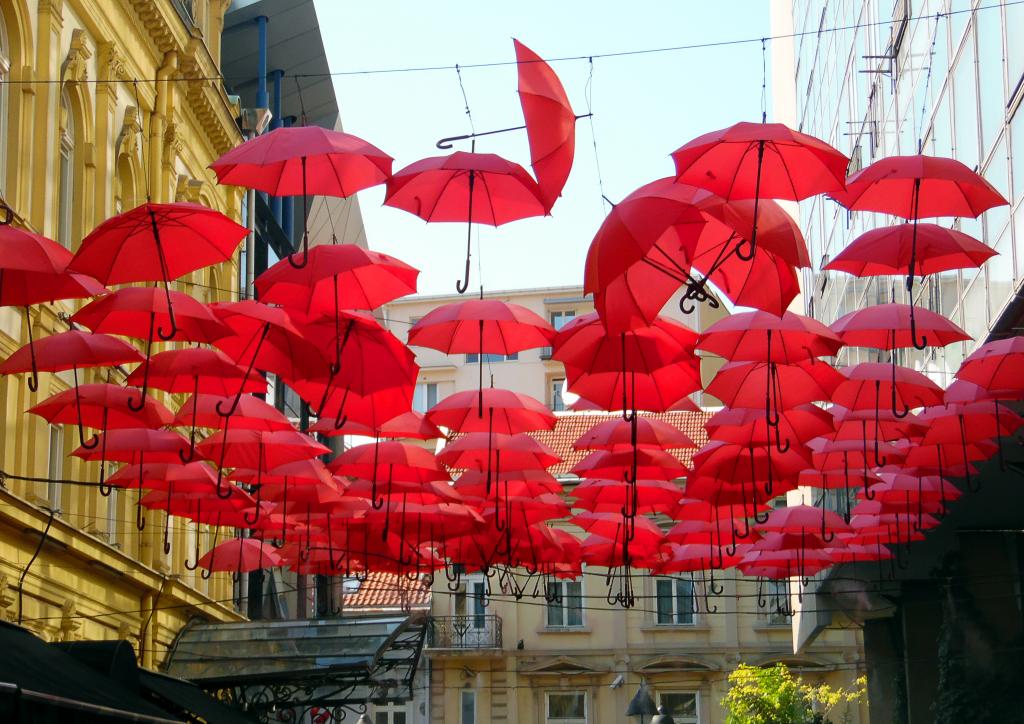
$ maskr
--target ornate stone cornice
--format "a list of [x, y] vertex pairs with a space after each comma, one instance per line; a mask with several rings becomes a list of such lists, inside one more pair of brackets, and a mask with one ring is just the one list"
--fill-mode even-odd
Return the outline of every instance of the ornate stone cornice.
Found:
[[98, 73], [101, 80], [127, 80], [128, 76], [126, 62], [125, 58], [114, 42], [105, 42], [98, 45]]
[[132, 157], [137, 157], [139, 153], [142, 127], [139, 110], [136, 106], [126, 106], [123, 121], [115, 146], [118, 152], [126, 154]]
[[200, 193], [203, 185], [201, 181], [196, 180], [184, 174], [179, 174], [177, 178], [175, 197], [175, 202], [187, 202], [200, 203]]

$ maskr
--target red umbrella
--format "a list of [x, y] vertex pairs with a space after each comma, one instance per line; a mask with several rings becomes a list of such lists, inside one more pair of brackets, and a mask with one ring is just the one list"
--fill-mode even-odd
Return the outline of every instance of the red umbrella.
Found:
[[[613, 333], [651, 323], [681, 283], [688, 287], [683, 301], [693, 299], [718, 304], [704, 289], [706, 281], [712, 281], [736, 304], [758, 307], [781, 314], [800, 290], [793, 265], [809, 266], [806, 245], [795, 222], [774, 201], [763, 202], [758, 223], [762, 251], [749, 263], [735, 256], [737, 249], [753, 232], [753, 202], [741, 201], [728, 202], [707, 191], [665, 178], [639, 188], [615, 206], [592, 241], [587, 258], [584, 287], [595, 294], [595, 306]], [[691, 266], [703, 272], [704, 278], [695, 279]]]
[[538, 194], [544, 202], [545, 211], [549, 212], [560, 195], [570, 172], [574, 160], [576, 116], [572, 109], [562, 84], [552, 68], [530, 49], [514, 38], [518, 77], [518, 90], [530, 146], [531, 163], [538, 182]]
[[695, 347], [733, 361], [748, 361], [786, 363], [802, 361], [818, 357], [835, 356], [843, 343], [828, 327], [814, 319], [787, 311], [780, 317], [763, 311], [736, 312], [714, 323], [701, 334]]
[[689, 448], [697, 447], [690, 437], [673, 426], [656, 418], [648, 416], [637, 416], [635, 438], [631, 425], [622, 419], [606, 420], [595, 425], [577, 439], [572, 448], [579, 450], [618, 450], [635, 445], [639, 447], [649, 447], [663, 450]]
[[709, 437], [715, 440], [743, 445], [763, 446], [774, 443], [778, 438], [803, 442], [813, 438], [830, 434], [833, 430], [833, 419], [829, 413], [812, 403], [778, 411], [779, 422], [777, 426], [768, 426], [763, 410], [759, 408], [724, 408], [715, 413], [705, 424]]
[[706, 392], [732, 407], [752, 408], [764, 406], [774, 425], [778, 410], [789, 409], [811, 402], [829, 400], [836, 388], [845, 378], [830, 365], [820, 360], [788, 364], [775, 364], [764, 362], [730, 362], [723, 366], [707, 386]]
[[658, 513], [669, 515], [675, 510], [682, 495], [682, 490], [672, 481], [650, 480], [637, 480], [635, 486], [635, 491], [621, 479], [585, 479], [574, 487], [571, 494], [576, 500], [574, 507], [597, 512], [621, 513], [624, 509], [636, 514], [649, 514]]
[[443, 448], [437, 455], [437, 460], [443, 464], [456, 469], [477, 469], [484, 470], [492, 468], [496, 470], [523, 470], [550, 467], [561, 460], [550, 448], [524, 433], [511, 434], [478, 432], [471, 432], [459, 436]]
[[284, 563], [277, 551], [271, 546], [255, 538], [236, 538], [224, 542], [210, 550], [198, 560], [198, 566], [212, 572], [219, 571], [230, 571], [239, 573], [280, 566]]
[[631, 450], [615, 451], [601, 450], [590, 453], [572, 468], [572, 473], [582, 478], [610, 478], [623, 479], [633, 468], [638, 479], [671, 480], [685, 476], [688, 471], [685, 465], [674, 456], [665, 451], [649, 448], [640, 448], [635, 452]]
[[[107, 383], [96, 383], [82, 385], [55, 394], [29, 409], [29, 413], [38, 415], [54, 424], [76, 424], [102, 430], [136, 428], [141, 427], [155, 429], [171, 424], [172, 414], [166, 407], [151, 397], [147, 397], [141, 410], [133, 411], [126, 404], [133, 394], [133, 390]], [[85, 448], [96, 447], [94, 443]]]
[[845, 191], [831, 194], [842, 205], [852, 210], [862, 210], [893, 214], [913, 221], [907, 272], [907, 290], [911, 291], [915, 274], [920, 273], [917, 268], [918, 219], [940, 216], [976, 217], [991, 207], [1009, 204], [998, 191], [976, 173], [956, 159], [915, 155], [883, 158], [853, 174], [847, 180]]
[[469, 284], [470, 255], [473, 223], [482, 223], [496, 226], [523, 218], [545, 215], [547, 210], [536, 181], [520, 165], [493, 154], [457, 152], [448, 155], [421, 159], [395, 173], [388, 181], [384, 204], [405, 210], [429, 222], [468, 222], [465, 277], [456, 287], [460, 294], [465, 292]]
[[619, 371], [591, 373], [566, 365], [565, 370], [571, 392], [592, 403], [600, 410], [623, 410], [624, 416], [638, 410], [654, 412], [662, 412], [675, 410], [698, 411], [687, 396], [701, 388], [699, 373], [697, 368], [698, 358], [693, 356], [692, 360], [660, 367], [647, 374], [636, 372], [623, 373]]
[[[190, 396], [179, 408], [171, 424], [177, 426], [187, 426], [194, 425], [207, 428], [222, 429], [228, 423], [216, 408], [222, 405], [229, 405], [234, 397], [214, 394], [201, 393]], [[238, 408], [232, 417], [231, 424], [235, 429], [284, 430], [294, 429], [292, 424], [282, 412], [258, 397], [246, 395], [241, 398]]]
[[930, 223], [917, 224], [903, 224], [872, 229], [853, 240], [822, 269], [843, 271], [859, 277], [909, 274], [912, 253], [916, 263], [915, 273], [922, 276], [957, 269], [979, 268], [987, 259], [998, 254], [992, 248], [962, 232]]
[[392, 256], [362, 248], [354, 244], [317, 245], [308, 251], [309, 263], [298, 269], [282, 259], [257, 277], [255, 284], [260, 300], [268, 304], [279, 304], [311, 316], [323, 313], [332, 313], [337, 309], [357, 309], [372, 310], [399, 297], [415, 293], [419, 271]]
[[350, 477], [376, 480], [412, 482], [426, 482], [434, 480], [446, 480], [450, 477], [440, 466], [434, 455], [424, 448], [406, 443], [389, 441], [355, 446], [341, 453], [331, 461], [328, 467], [334, 473]]
[[[0, 224], [0, 306], [19, 306], [25, 309], [29, 338], [27, 362], [31, 363], [34, 358], [34, 347], [31, 322], [28, 318], [28, 307], [33, 304], [62, 299], [82, 298], [106, 293], [106, 289], [91, 277], [68, 273], [67, 267], [72, 258], [71, 252], [52, 240], [37, 234], [5, 224]], [[37, 368], [33, 364], [23, 371], [33, 371], [28, 385], [34, 393], [38, 388]]]
[[120, 284], [139, 281], [163, 282], [169, 328], [160, 327], [160, 337], [166, 341], [176, 337], [175, 316], [169, 282], [200, 268], [230, 260], [237, 246], [248, 230], [222, 214], [199, 204], [185, 202], [161, 204], [147, 203], [104, 221], [85, 237], [69, 266], [69, 270], [90, 275], [106, 284]]
[[309, 194], [346, 198], [363, 189], [385, 182], [390, 176], [393, 159], [376, 147], [353, 135], [316, 126], [284, 127], [256, 136], [224, 154], [211, 165], [220, 183], [247, 186], [277, 196], [303, 196], [304, 209], [303, 260], [301, 267], [289, 258], [293, 266], [300, 268], [308, 265], [308, 216], [306, 205]]
[[[156, 288], [126, 287], [88, 303], [71, 317], [71, 321], [97, 332], [123, 335], [146, 340], [150, 345], [160, 334], [160, 339], [209, 343], [229, 334], [230, 330], [213, 315], [209, 308], [186, 294], [175, 292], [162, 293]], [[173, 326], [173, 336], [165, 339], [162, 330], [168, 325]], [[175, 309], [170, 311], [171, 303]]]
[[[868, 307], [848, 313], [831, 324], [831, 329], [849, 346], [869, 347], [887, 350], [911, 347], [923, 349], [927, 346], [941, 346], [972, 339], [962, 329], [941, 315], [924, 308], [903, 304], [889, 303]], [[919, 325], [924, 331], [921, 340], [916, 337]]]
[[491, 432], [507, 434], [554, 428], [557, 418], [543, 403], [527, 395], [491, 387], [482, 390], [483, 407], [487, 412], [487, 422], [483, 420], [478, 413], [480, 395], [473, 391], [457, 392], [440, 401], [426, 413], [427, 419], [434, 424], [461, 432]]
[[[324, 433], [325, 427], [329, 426], [333, 430], [342, 431], [348, 423], [362, 425], [371, 430], [379, 429], [385, 422], [411, 410], [415, 386], [411, 382], [361, 395], [348, 389], [339, 389], [329, 385], [325, 382], [288, 382], [303, 400], [326, 400], [316, 425], [316, 432]], [[339, 410], [341, 415], [331, 415], [323, 410]]]
[[956, 374], [956, 379], [976, 384], [985, 390], [998, 390], [1002, 392], [1012, 392], [1016, 398], [1024, 389], [1024, 337], [1015, 336], [988, 342], [980, 346], [964, 360]]
[[817, 194], [842, 191], [849, 161], [847, 157], [821, 140], [793, 130], [782, 124], [740, 122], [727, 128], [705, 134], [692, 140], [672, 153], [677, 181], [707, 189], [726, 199], [754, 199], [754, 228], [749, 240], [749, 252], [736, 251], [740, 259], [751, 259], [756, 248], [757, 234], [758, 201], [763, 198], [801, 200]]
[[612, 372], [623, 371], [647, 373], [655, 369], [683, 361], [693, 361], [697, 334], [684, 324], [661, 316], [651, 325], [613, 335], [608, 335], [596, 311], [575, 317], [558, 331], [553, 342], [552, 358], [585, 372]]
[[758, 530], [769, 533], [797, 534], [802, 537], [809, 533], [816, 536], [820, 530], [820, 539], [826, 543], [831, 543], [838, 534], [847, 534], [853, 532], [846, 521], [834, 512], [825, 509], [807, 505], [794, 505], [777, 508], [769, 514], [767, 520], [757, 526]]
[[37, 342], [32, 342], [18, 349], [0, 365], [0, 375], [32, 371], [29, 387], [33, 392], [38, 389], [38, 370], [57, 371], [72, 369], [77, 388], [77, 368], [110, 366], [141, 361], [143, 357], [135, 348], [123, 341], [105, 334], [87, 333], [80, 330], [71, 330], [47, 336]]
[[520, 305], [497, 300], [485, 300], [481, 298], [445, 304], [430, 311], [410, 328], [408, 338], [409, 345], [436, 349], [447, 354], [460, 353], [474, 353], [478, 355], [479, 378], [478, 385], [478, 417], [483, 417], [483, 374], [484, 354], [508, 355], [531, 348], [549, 346], [555, 335], [555, 330], [549, 323], [534, 312]]

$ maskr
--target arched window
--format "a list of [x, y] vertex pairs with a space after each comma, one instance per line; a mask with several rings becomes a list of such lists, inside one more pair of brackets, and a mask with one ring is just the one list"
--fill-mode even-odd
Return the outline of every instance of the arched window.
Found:
[[119, 214], [138, 205], [135, 196], [136, 192], [135, 185], [135, 172], [130, 158], [127, 154], [123, 153], [118, 156], [117, 165], [116, 184], [114, 202], [114, 213]]
[[74, 172], [75, 152], [75, 135], [74, 120], [69, 99], [66, 90], [61, 95], [60, 111], [58, 185], [57, 233], [56, 240], [65, 247], [71, 249], [72, 240], [73, 214], [75, 196], [75, 176]]
[[0, 132], [0, 196], [6, 196], [6, 153], [10, 124], [8, 118], [9, 109], [8, 100], [8, 84], [10, 68], [10, 51], [2, 12], [0, 12], [0, 129], [5, 129]]

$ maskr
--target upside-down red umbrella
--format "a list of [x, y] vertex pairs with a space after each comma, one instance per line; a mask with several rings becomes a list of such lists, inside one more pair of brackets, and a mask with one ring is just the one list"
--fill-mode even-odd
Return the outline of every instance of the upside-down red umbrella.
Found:
[[739, 258], [750, 260], [756, 248], [757, 238], [758, 200], [763, 199], [784, 199], [798, 201], [817, 194], [841, 191], [844, 187], [849, 158], [819, 139], [793, 130], [782, 124], [740, 122], [729, 127], [702, 135], [690, 141], [672, 153], [677, 181], [707, 189], [728, 200], [754, 199], [754, 230], [748, 240], [749, 252], [737, 251]]
[[166, 341], [176, 337], [176, 318], [169, 282], [201, 268], [230, 260], [237, 246], [249, 230], [217, 211], [195, 203], [181, 202], [160, 204], [148, 202], [104, 221], [85, 237], [68, 267], [70, 271], [87, 274], [106, 284], [118, 284], [143, 281], [162, 282], [165, 294], [168, 329], [159, 328], [160, 338]]
[[410, 345], [428, 347], [449, 354], [462, 353], [478, 355], [479, 378], [478, 383], [478, 417], [483, 417], [483, 367], [485, 354], [509, 355], [523, 350], [551, 345], [556, 332], [549, 323], [534, 312], [520, 305], [499, 300], [486, 300], [481, 298], [446, 304], [431, 310], [409, 329], [408, 341]]
[[[328, 467], [333, 473], [345, 476], [371, 480], [376, 488], [377, 481], [423, 483], [436, 480], [446, 480], [450, 477], [440, 466], [435, 456], [425, 449], [415, 445], [394, 441], [387, 441], [355, 446], [341, 453], [330, 462]], [[377, 502], [375, 488], [373, 494], [375, 505]]]
[[16, 306], [24, 309], [29, 338], [27, 362], [32, 363], [28, 370], [32, 372], [29, 382], [30, 389], [34, 392], [38, 389], [37, 369], [34, 364], [34, 342], [29, 310], [30, 305], [50, 301], [95, 296], [106, 292], [105, 288], [89, 276], [69, 273], [67, 268], [72, 258], [71, 252], [53, 240], [23, 229], [16, 228], [6, 223], [0, 225], [0, 306]]
[[257, 277], [255, 286], [261, 302], [280, 305], [313, 316], [341, 309], [371, 310], [395, 299], [416, 292], [418, 270], [391, 256], [352, 244], [316, 245], [307, 252], [309, 263], [297, 269], [284, 260], [278, 262]]
[[468, 225], [466, 262], [464, 279], [455, 286], [460, 294], [465, 292], [469, 284], [472, 223], [482, 223], [494, 226], [529, 217], [545, 215], [548, 211], [537, 183], [522, 166], [494, 154], [457, 152], [448, 155], [421, 159], [396, 172], [388, 181], [384, 204], [405, 210], [429, 222], [464, 222]]
[[736, 303], [781, 314], [800, 291], [794, 266], [810, 266], [806, 246], [796, 222], [773, 201], [763, 201], [758, 222], [761, 249], [749, 263], [735, 256], [737, 249], [753, 232], [753, 201], [726, 201], [706, 190], [675, 182], [667, 177], [640, 187], [612, 209], [590, 246], [585, 271], [584, 289], [595, 294], [595, 307], [611, 331], [618, 332], [651, 323], [674, 292], [684, 283], [688, 289], [680, 304], [693, 300], [719, 304], [704, 287], [709, 280]]
[[561, 82], [551, 67], [529, 48], [516, 39], [513, 39], [517, 61], [518, 91], [530, 147], [531, 165], [538, 182], [539, 194], [544, 203], [545, 211], [549, 212], [560, 195], [570, 172], [574, 160], [576, 115], [573, 111]]
[[[110, 366], [141, 361], [143, 356], [131, 345], [114, 337], [99, 333], [87, 333], [80, 330], [70, 330], [42, 338], [36, 343], [31, 342], [17, 350], [0, 365], [0, 374], [10, 374], [20, 372], [32, 372], [32, 377], [29, 381], [29, 388], [34, 391], [38, 388], [37, 375], [39, 370], [54, 371], [73, 370], [74, 389], [78, 389], [78, 368]], [[93, 444], [85, 441], [81, 423], [79, 427], [79, 440], [82, 445], [88, 447]]]
[[978, 174], [959, 161], [949, 158], [915, 155], [883, 158], [851, 175], [846, 181], [845, 190], [831, 193], [832, 197], [848, 209], [894, 214], [913, 221], [907, 265], [907, 290], [912, 290], [914, 276], [919, 273], [917, 240], [919, 219], [941, 216], [976, 217], [989, 208], [1008, 204], [1001, 194]]
[[302, 196], [304, 206], [303, 261], [300, 266], [289, 258], [289, 262], [298, 269], [308, 265], [308, 216], [306, 205], [309, 195], [348, 197], [363, 189], [383, 183], [390, 178], [393, 159], [378, 148], [354, 135], [321, 127], [301, 125], [292, 127], [282, 127], [254, 137], [227, 152], [210, 165], [221, 184], [239, 185], [263, 191], [275, 196]]
[[478, 415], [479, 403], [479, 393], [472, 391], [456, 392], [437, 403], [425, 414], [430, 423], [460, 432], [489, 432], [509, 434], [555, 428], [557, 418], [549, 408], [535, 398], [509, 390], [491, 387], [482, 390], [483, 408], [487, 411], [486, 421]]

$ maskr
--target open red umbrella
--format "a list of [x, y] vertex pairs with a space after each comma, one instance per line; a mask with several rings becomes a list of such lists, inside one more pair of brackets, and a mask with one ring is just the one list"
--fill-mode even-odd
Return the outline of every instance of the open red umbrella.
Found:
[[693, 403], [687, 396], [701, 388], [698, 365], [699, 359], [693, 356], [692, 360], [660, 367], [648, 373], [614, 371], [589, 373], [569, 365], [565, 367], [569, 391], [592, 404], [590, 409], [611, 410], [623, 410], [624, 416], [631, 416], [633, 411], [663, 412], [676, 410], [697, 411]]
[[393, 159], [376, 147], [353, 135], [316, 126], [282, 127], [254, 137], [224, 154], [211, 165], [220, 183], [246, 186], [277, 196], [302, 196], [304, 207], [303, 260], [301, 266], [288, 257], [290, 265], [300, 268], [308, 265], [308, 214], [305, 207], [309, 195], [348, 197], [363, 189], [385, 182], [390, 176]]
[[437, 460], [448, 467], [459, 469], [525, 470], [550, 467], [561, 460], [550, 448], [524, 433], [511, 434], [478, 432], [471, 432], [459, 436], [437, 453]]
[[731, 361], [747, 361], [788, 363], [835, 355], [842, 346], [842, 341], [825, 325], [812, 318], [786, 311], [781, 317], [762, 311], [750, 311], [731, 314], [714, 323], [703, 332], [696, 344], [697, 348], [720, 356]]
[[254, 282], [261, 302], [268, 304], [278, 304], [310, 316], [333, 312], [337, 309], [356, 309], [371, 310], [395, 299], [416, 292], [418, 270], [389, 255], [369, 250], [353, 244], [316, 245], [308, 251], [309, 263], [297, 269], [284, 260], [278, 262], [261, 274]]
[[[831, 324], [831, 329], [849, 346], [869, 347], [886, 350], [913, 347], [923, 349], [927, 346], [941, 346], [972, 339], [963, 330], [943, 316], [924, 308], [899, 303], [888, 303], [868, 307], [848, 313]], [[924, 330], [919, 342], [917, 335], [918, 326]]]
[[572, 473], [582, 478], [610, 478], [621, 479], [634, 468], [634, 458], [636, 458], [636, 470], [637, 479], [664, 480], [672, 480], [687, 475], [688, 468], [676, 457], [665, 451], [649, 448], [640, 448], [635, 452], [631, 450], [612, 451], [600, 450], [590, 453], [572, 468]]
[[531, 164], [538, 182], [539, 194], [544, 203], [546, 213], [550, 211], [563, 189], [574, 161], [576, 117], [561, 82], [551, 67], [529, 48], [516, 39], [513, 39], [517, 59], [518, 90], [530, 146]]
[[1013, 393], [1015, 398], [1024, 392], [1024, 337], [1015, 336], [988, 342], [980, 346], [965, 359], [956, 373], [957, 380], [973, 383], [986, 390], [997, 391], [1004, 393]]
[[620, 419], [613, 419], [600, 422], [592, 427], [574, 442], [573, 448], [579, 450], [617, 450], [632, 446], [657, 448], [662, 450], [692, 448], [698, 447], [687, 434], [668, 423], [650, 416], [638, 416], [637, 421], [635, 438], [630, 424]]
[[915, 273], [922, 276], [957, 269], [979, 268], [987, 259], [998, 254], [992, 248], [960, 231], [929, 223], [916, 224], [903, 224], [872, 229], [853, 240], [822, 269], [843, 271], [859, 277], [909, 274], [912, 255], [915, 260]]
[[549, 323], [534, 312], [520, 305], [503, 301], [480, 298], [442, 305], [430, 311], [409, 329], [408, 344], [436, 349], [447, 354], [464, 353], [478, 355], [479, 378], [478, 383], [478, 417], [483, 417], [483, 367], [485, 354], [507, 355], [528, 349], [550, 345], [556, 332]]
[[228, 571], [239, 573], [280, 566], [284, 564], [278, 552], [271, 546], [256, 538], [243, 538], [239, 537], [223, 542], [209, 551], [198, 560], [198, 566], [212, 572], [221, 571]]
[[398, 171], [388, 181], [384, 204], [405, 210], [429, 222], [464, 222], [468, 225], [466, 262], [464, 279], [455, 286], [460, 294], [465, 292], [469, 284], [470, 259], [473, 222], [496, 226], [523, 218], [546, 215], [547, 210], [537, 183], [523, 167], [494, 154], [457, 152], [448, 155], [421, 159]]
[[[200, 427], [220, 429], [227, 424], [225, 419], [216, 409], [221, 405], [226, 406], [231, 404], [233, 396], [199, 393], [190, 396], [178, 409], [171, 424], [177, 426], [189, 426], [194, 424]], [[293, 429], [293, 425], [282, 412], [258, 397], [246, 395], [241, 398], [238, 408], [232, 416], [231, 426], [237, 429], [287, 430]]]
[[508, 434], [554, 428], [558, 418], [543, 403], [527, 395], [494, 387], [482, 389], [483, 409], [487, 412], [486, 421], [478, 415], [479, 395], [475, 390], [457, 392], [440, 401], [426, 413], [427, 419], [434, 424], [461, 432], [491, 432]]
[[23, 371], [33, 371], [28, 383], [34, 393], [38, 388], [38, 373], [33, 361], [35, 348], [31, 321], [28, 317], [29, 305], [63, 299], [82, 298], [102, 294], [107, 291], [100, 283], [88, 276], [69, 273], [67, 267], [72, 258], [71, 252], [53, 240], [34, 233], [5, 224], [0, 224], [0, 306], [16, 306], [24, 308], [29, 338], [28, 353], [25, 361], [31, 365]]
[[159, 204], [148, 202], [104, 221], [85, 237], [68, 267], [70, 271], [87, 274], [106, 284], [118, 284], [141, 281], [162, 282], [165, 290], [168, 328], [160, 327], [160, 337], [166, 341], [176, 337], [175, 317], [169, 285], [171, 281], [200, 268], [230, 260], [237, 246], [249, 230], [222, 214], [199, 204], [183, 202]]
[[713, 414], [704, 425], [711, 439], [743, 445], [761, 446], [775, 443], [776, 437], [803, 442], [813, 438], [830, 434], [834, 427], [832, 415], [812, 403], [778, 411], [778, 425], [769, 427], [762, 408], [724, 408]]
[[806, 505], [788, 505], [777, 508], [770, 513], [765, 521], [756, 526], [757, 530], [768, 533], [778, 533], [804, 535], [808, 534], [817, 535], [826, 543], [831, 543], [838, 534], [845, 534], [853, 532], [846, 521], [834, 512], [818, 507]]
[[791, 364], [776, 364], [764, 362], [730, 362], [723, 366], [707, 386], [705, 391], [731, 407], [755, 408], [764, 407], [773, 424], [778, 410], [789, 409], [811, 402], [830, 400], [833, 392], [845, 378], [830, 365], [821, 361], [808, 361]]
[[672, 153], [678, 182], [705, 188], [726, 199], [751, 199], [755, 200], [753, 232], [748, 240], [749, 252], [736, 251], [740, 259], [751, 259], [756, 248], [758, 209], [756, 203], [761, 199], [785, 199], [798, 201], [820, 193], [838, 192], [843, 189], [849, 158], [819, 139], [793, 130], [782, 124], [740, 122], [729, 127], [708, 133], [692, 140]]

